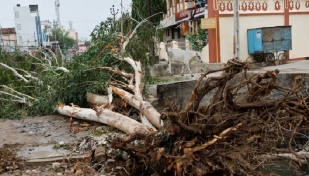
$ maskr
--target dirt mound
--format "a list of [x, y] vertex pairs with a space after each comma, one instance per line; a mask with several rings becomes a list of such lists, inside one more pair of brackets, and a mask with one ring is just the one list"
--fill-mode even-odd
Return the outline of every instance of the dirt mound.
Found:
[[24, 163], [22, 159], [16, 156], [18, 155], [15, 152], [15, 148], [5, 144], [3, 148], [0, 148], [0, 174], [10, 171], [18, 169], [21, 169], [23, 166], [24, 168]]

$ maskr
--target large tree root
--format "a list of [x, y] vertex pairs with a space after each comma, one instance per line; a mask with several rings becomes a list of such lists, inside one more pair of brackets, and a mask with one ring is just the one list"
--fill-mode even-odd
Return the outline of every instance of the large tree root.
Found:
[[[206, 175], [210, 174], [227, 175], [262, 175], [258, 168], [268, 160], [286, 159], [291, 160], [300, 165], [306, 162], [309, 156], [307, 151], [295, 152], [294, 147], [305, 144], [296, 141], [296, 136], [303, 136], [308, 129], [307, 119], [309, 115], [308, 96], [302, 94], [306, 79], [296, 75], [293, 87], [289, 88], [282, 87], [276, 84], [278, 70], [249, 76], [246, 71], [248, 64], [234, 60], [230, 60], [224, 69], [213, 71], [209, 71], [199, 79], [193, 91], [190, 101], [184, 110], [177, 109], [178, 106], [171, 101], [161, 115], [164, 125], [155, 135], [137, 136], [133, 135], [125, 139], [118, 139], [112, 143], [112, 147], [129, 152], [131, 157], [126, 168], [136, 175]], [[207, 106], [199, 106], [200, 100], [212, 90], [217, 90]], [[284, 98], [265, 100], [272, 91], [278, 91], [285, 94]], [[224, 71], [220, 76], [207, 78], [202, 84], [203, 78], [208, 74], [217, 71]], [[144, 145], [136, 146], [131, 142], [136, 138]], [[236, 75], [239, 82], [235, 83]]]

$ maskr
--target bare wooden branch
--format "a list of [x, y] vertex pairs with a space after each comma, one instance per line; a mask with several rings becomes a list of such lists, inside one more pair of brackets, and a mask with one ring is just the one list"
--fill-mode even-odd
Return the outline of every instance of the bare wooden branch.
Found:
[[133, 76], [133, 74], [128, 73], [121, 71], [117, 68], [107, 67], [94, 67], [96, 68], [92, 68], [85, 71], [89, 71], [97, 69], [102, 69], [111, 71], [117, 74], [128, 78], [132, 78]]
[[29, 81], [17, 72], [14, 68], [10, 67], [7, 65], [3, 63], [0, 63], [0, 65], [12, 71], [15, 76], [23, 80], [24, 82], [29, 83]]

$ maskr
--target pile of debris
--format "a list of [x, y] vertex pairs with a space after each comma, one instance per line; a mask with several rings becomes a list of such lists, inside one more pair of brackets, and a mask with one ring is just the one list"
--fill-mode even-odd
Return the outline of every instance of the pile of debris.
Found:
[[[292, 88], [283, 87], [276, 84], [278, 70], [252, 75], [247, 74], [249, 63], [236, 60], [230, 60], [225, 68], [218, 70], [211, 70], [201, 76], [194, 88], [191, 98], [185, 109], [181, 111], [173, 101], [168, 101], [167, 107], [161, 115], [164, 125], [157, 131], [150, 134], [136, 134], [130, 135], [126, 138], [119, 138], [112, 142], [112, 147], [126, 151], [130, 156], [125, 165], [126, 171], [133, 175], [207, 175], [211, 174], [228, 175], [263, 175], [258, 168], [269, 160], [282, 159], [291, 160], [290, 164], [296, 168], [305, 163], [309, 155], [305, 148], [297, 153], [294, 149], [304, 145], [307, 141], [306, 139], [303, 144], [296, 140], [296, 136], [306, 136], [308, 128], [307, 119], [309, 115], [308, 100], [309, 95], [304, 95], [304, 86], [307, 79], [299, 76], [294, 77], [294, 84]], [[201, 106], [199, 102], [213, 90], [217, 91], [207, 106]], [[284, 93], [283, 98], [269, 99], [270, 93], [275, 91]], [[219, 77], [210, 77], [203, 81], [208, 74], [223, 71]], [[236, 76], [241, 76], [243, 80], [236, 82]]]
[[[103, 123], [122, 131], [130, 136], [124, 137], [119, 137], [111, 142], [112, 148], [127, 152], [129, 156], [122, 162], [118, 162], [127, 175], [208, 175], [212, 174], [227, 175], [262, 175], [259, 169], [266, 161], [285, 158], [291, 160], [290, 164], [297, 169], [299, 165], [305, 164], [309, 154], [303, 146], [307, 141], [306, 132], [308, 128], [307, 118], [309, 114], [308, 101], [309, 96], [304, 86], [307, 79], [300, 76], [295, 76], [293, 87], [289, 88], [281, 86], [277, 83], [278, 70], [254, 74], [247, 74], [250, 63], [233, 59], [228, 61], [227, 65], [221, 69], [208, 71], [201, 75], [192, 92], [191, 99], [182, 111], [173, 100], [167, 102], [167, 106], [161, 114], [148, 102], [144, 100], [142, 85], [142, 75], [141, 62], [121, 52], [122, 53], [113, 53], [115, 58], [125, 62], [132, 67], [133, 73], [127, 73], [117, 68], [105, 67], [97, 67], [90, 70], [101, 69], [113, 72], [114, 78], [109, 81], [106, 87], [108, 94], [105, 98], [106, 102], [99, 104], [91, 104], [94, 109], [80, 108], [76, 105], [68, 106], [59, 103], [57, 110], [60, 114], [76, 118]], [[114, 98], [121, 98], [125, 106], [130, 105], [130, 110], [117, 106], [114, 102]], [[123, 52], [126, 48], [141, 22], [121, 46]], [[215, 92], [206, 106], [200, 104], [203, 98], [210, 96], [211, 92]], [[132, 109], [139, 114], [140, 121], [130, 118]], [[284, 96], [270, 99], [270, 93], [278, 92]], [[219, 77], [208, 77], [210, 73], [223, 72]], [[295, 139], [300, 136], [305, 136], [304, 144]], [[96, 143], [85, 142], [88, 146]], [[304, 148], [300, 151], [296, 151], [295, 148]]]
[[12, 171], [17, 169], [21, 169], [24, 165], [23, 160], [16, 155], [15, 151], [8, 149], [10, 148], [5, 146], [2, 148], [0, 148], [0, 174], [10, 171]]

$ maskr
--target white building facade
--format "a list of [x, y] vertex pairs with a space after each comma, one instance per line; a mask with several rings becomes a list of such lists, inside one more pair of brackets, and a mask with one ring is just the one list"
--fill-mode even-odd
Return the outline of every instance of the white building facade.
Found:
[[17, 43], [19, 47], [34, 47], [38, 46], [38, 37], [36, 19], [37, 13], [30, 10], [30, 6], [23, 6], [21, 7], [18, 3], [14, 8], [15, 26], [17, 38]]

